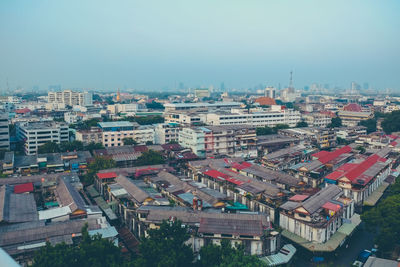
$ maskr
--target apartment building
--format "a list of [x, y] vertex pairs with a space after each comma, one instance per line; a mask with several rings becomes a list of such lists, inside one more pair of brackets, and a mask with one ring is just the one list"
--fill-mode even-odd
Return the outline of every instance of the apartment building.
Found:
[[48, 103], [62, 103], [69, 106], [79, 105], [82, 106], [89, 106], [93, 105], [93, 97], [92, 93], [88, 92], [77, 92], [70, 90], [63, 90], [65, 91], [55, 92], [48, 92]]
[[233, 108], [240, 108], [243, 104], [244, 103], [236, 102], [217, 102], [211, 103], [203, 102], [200, 102], [196, 103], [170, 103], [164, 104], [166, 114], [167, 112], [174, 111], [195, 110], [201, 109], [209, 111], [215, 110], [222, 111], [229, 111]]
[[164, 115], [165, 123], [173, 123], [178, 124], [182, 126], [195, 126], [204, 125], [206, 121], [206, 118], [207, 112], [203, 110], [199, 111], [190, 110], [188, 111], [170, 111], [165, 113]]
[[363, 120], [367, 120], [373, 118], [373, 116], [374, 116], [372, 112], [356, 111], [351, 111], [343, 110], [338, 112], [338, 116], [341, 118], [342, 122], [343, 125], [348, 126], [357, 126], [360, 121]]
[[179, 135], [179, 144], [184, 147], [189, 148], [199, 157], [211, 157], [219, 155], [224, 155], [248, 158], [253, 158], [257, 157], [256, 139], [257, 140], [255, 127], [247, 125], [224, 125], [222, 126], [210, 126], [191, 128], [183, 128]]
[[206, 115], [206, 119], [205, 123], [208, 125], [241, 125], [246, 124], [250, 125], [263, 127], [264, 126], [273, 127], [279, 124], [286, 124], [294, 128], [301, 119], [300, 111], [282, 109], [284, 110], [276, 110], [247, 113], [243, 110], [234, 110], [234, 113], [229, 112], [209, 113]]
[[354, 202], [349, 198], [344, 195], [342, 189], [335, 185], [329, 185], [314, 195], [296, 195], [290, 198], [289, 201], [280, 206], [280, 217], [279, 224], [284, 230], [282, 234], [288, 238], [309, 250], [329, 252], [336, 250], [354, 230], [360, 222], [359, 215], [354, 214]]
[[317, 113], [309, 113], [311, 114], [306, 114], [302, 116], [305, 121], [308, 125], [310, 127], [325, 127], [329, 124], [331, 123], [331, 117], [325, 114]]
[[17, 135], [17, 139], [24, 142], [24, 146], [25, 154], [28, 155], [36, 154], [38, 150], [38, 147], [42, 145], [47, 142], [54, 142], [59, 144], [62, 142], [69, 142], [69, 130], [68, 125], [64, 123], [60, 123], [52, 121], [47, 121], [45, 122], [25, 122], [17, 123], [16, 128]]
[[77, 141], [81, 141], [82, 143], [86, 145], [93, 142], [94, 143], [102, 143], [102, 130], [98, 127], [91, 127], [91, 129], [87, 130], [79, 130], [75, 132], [75, 138]]
[[178, 124], [174, 123], [161, 123], [155, 125], [155, 133], [154, 140], [155, 144], [167, 144], [171, 142], [178, 142], [179, 138], [179, 133], [181, 129], [181, 128]]
[[336, 146], [336, 137], [335, 130], [326, 128], [292, 128], [290, 129], [283, 129], [279, 130], [279, 134], [287, 136], [299, 138], [307, 141], [321, 148], [327, 148]]
[[139, 144], [146, 144], [146, 142], [154, 142], [154, 126], [140, 126], [139, 124], [126, 121], [113, 121], [111, 122], [101, 122], [98, 124], [102, 132], [102, 144], [106, 147], [123, 146], [123, 138], [131, 138]]
[[10, 147], [9, 128], [8, 115], [8, 113], [1, 111], [0, 112], [0, 150], [8, 150]]

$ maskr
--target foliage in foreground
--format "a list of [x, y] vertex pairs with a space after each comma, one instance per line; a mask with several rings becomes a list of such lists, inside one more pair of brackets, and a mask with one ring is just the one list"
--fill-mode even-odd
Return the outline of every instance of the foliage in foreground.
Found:
[[41, 248], [34, 256], [32, 267], [69, 267], [73, 266], [88, 267], [117, 267], [130, 266], [129, 261], [125, 261], [125, 258], [122, 256], [120, 248], [115, 246], [112, 242], [106, 239], [102, 239], [100, 235], [93, 236], [89, 236], [86, 225], [82, 230], [82, 242], [77, 246], [70, 246], [64, 243], [58, 244], [53, 247], [48, 241], [45, 247]]
[[396, 246], [396, 245], [400, 245], [400, 180], [397, 180], [395, 184], [391, 186], [388, 190], [388, 197], [380, 202], [377, 206], [368, 211], [361, 215], [361, 219], [365, 222], [368, 230], [379, 233], [378, 234], [375, 241], [378, 246], [378, 251], [382, 257], [389, 256], [391, 252]]

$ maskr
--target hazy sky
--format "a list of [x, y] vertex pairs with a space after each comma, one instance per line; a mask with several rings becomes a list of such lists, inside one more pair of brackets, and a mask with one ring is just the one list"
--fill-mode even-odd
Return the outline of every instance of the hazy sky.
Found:
[[366, 81], [376, 88], [400, 88], [400, 0], [337, 0], [333, 1], [309, 0], [161, 0], [106, 0], [36, 0], [32, 1], [0, 0], [0, 88], [5, 88], [7, 78], [11, 88], [20, 85], [28, 88], [34, 85], [46, 88], [51, 84], [60, 84], [64, 87], [112, 88], [161, 89], [167, 86], [172, 88], [181, 81], [188, 87], [213, 85], [218, 87], [223, 80], [227, 87], [242, 88], [251, 87], [261, 83], [275, 86], [288, 84], [290, 70], [294, 70], [294, 85], [299, 88], [316, 81], [323, 84], [347, 86], [354, 80], [361, 84]]

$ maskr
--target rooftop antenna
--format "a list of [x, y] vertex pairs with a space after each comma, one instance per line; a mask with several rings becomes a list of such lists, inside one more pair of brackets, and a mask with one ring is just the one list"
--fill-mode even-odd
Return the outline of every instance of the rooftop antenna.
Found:
[[293, 86], [293, 71], [290, 71], [290, 79], [289, 88], [291, 88], [292, 90]]

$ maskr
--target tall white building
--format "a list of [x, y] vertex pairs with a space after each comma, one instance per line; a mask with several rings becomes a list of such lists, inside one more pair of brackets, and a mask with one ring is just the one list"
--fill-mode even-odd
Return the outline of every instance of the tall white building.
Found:
[[265, 90], [265, 97], [269, 97], [275, 99], [276, 97], [276, 89], [273, 87], [266, 87]]
[[25, 154], [29, 155], [36, 154], [38, 150], [38, 147], [42, 145], [47, 142], [54, 142], [58, 144], [69, 141], [69, 130], [68, 125], [64, 123], [60, 123], [52, 121], [46, 122], [25, 122], [17, 123], [16, 132], [17, 130], [17, 139], [24, 142], [24, 146]]
[[57, 92], [48, 92], [48, 103], [62, 103], [69, 106], [79, 105], [82, 106], [89, 106], [93, 105], [93, 96], [91, 92], [75, 92], [71, 90], [63, 90], [65, 91]]
[[0, 111], [0, 150], [7, 150], [10, 148], [9, 135], [9, 131], [8, 114], [4, 112]]
[[248, 113], [241, 112], [239, 113], [211, 113], [207, 114], [206, 119], [206, 125], [239, 125], [246, 124], [256, 126], [264, 126], [273, 127], [279, 124], [286, 124], [291, 127], [295, 127], [297, 123], [301, 120], [301, 115], [299, 111], [291, 110], [282, 110], [278, 111], [271, 111]]

